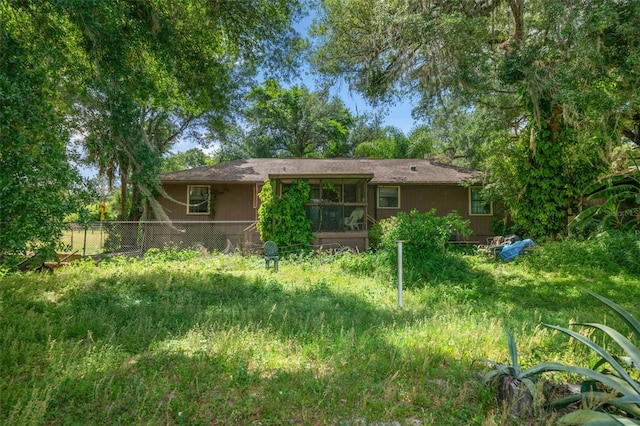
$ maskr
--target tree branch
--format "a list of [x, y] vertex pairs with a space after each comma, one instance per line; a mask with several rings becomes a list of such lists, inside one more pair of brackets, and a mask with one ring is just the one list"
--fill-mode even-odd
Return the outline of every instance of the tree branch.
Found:
[[640, 132], [635, 132], [632, 130], [628, 128], [623, 128], [622, 131], [622, 135], [629, 139], [629, 140], [637, 146], [640, 146]]

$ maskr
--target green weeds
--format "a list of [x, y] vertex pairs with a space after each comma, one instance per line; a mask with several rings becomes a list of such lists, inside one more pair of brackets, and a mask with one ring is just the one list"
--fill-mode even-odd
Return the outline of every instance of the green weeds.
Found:
[[[218, 255], [206, 258], [184, 253], [157, 253], [144, 260], [116, 260], [96, 265], [88, 262], [62, 268], [51, 274], [6, 274], [0, 278], [0, 421], [4, 424], [347, 424], [500, 424], [503, 414], [476, 376], [482, 367], [472, 361], [482, 357], [507, 362], [508, 354], [501, 330], [503, 326], [518, 330], [519, 362], [523, 369], [547, 359], [572, 364], [593, 360], [590, 351], [568, 341], [557, 332], [539, 326], [540, 322], [559, 324], [605, 316], [606, 308], [576, 287], [578, 283], [615, 300], [611, 294], [624, 291], [632, 313], [638, 293], [638, 277], [618, 265], [599, 270], [549, 257], [549, 253], [564, 253], [559, 243], [553, 243], [506, 264], [458, 254], [447, 254], [446, 263], [430, 275], [408, 279], [404, 294], [404, 309], [398, 310], [394, 271], [383, 269], [375, 254], [342, 253], [282, 259], [279, 272], [265, 269], [262, 258]], [[579, 244], [570, 249], [588, 250]]]

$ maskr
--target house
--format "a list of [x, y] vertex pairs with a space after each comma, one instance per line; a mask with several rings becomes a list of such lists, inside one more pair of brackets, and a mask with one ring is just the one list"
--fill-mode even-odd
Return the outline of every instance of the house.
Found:
[[277, 194], [283, 186], [295, 179], [307, 179], [311, 186], [312, 196], [306, 208], [316, 239], [314, 246], [340, 244], [364, 250], [368, 243], [368, 230], [372, 224], [403, 211], [408, 212], [414, 209], [423, 212], [436, 209], [437, 214], [445, 215], [455, 210], [465, 219], [469, 220], [476, 241], [491, 236], [492, 205], [481, 198], [480, 187], [467, 184], [479, 175], [478, 171], [416, 159], [289, 159], [277, 158], [261, 159], [255, 158], [234, 161], [161, 175], [161, 183], [165, 194], [158, 202], [171, 221], [197, 222], [214, 221], [219, 223], [242, 222], [250, 224], [243, 229], [246, 233], [257, 220], [260, 201], [258, 195], [266, 179], [270, 179]]

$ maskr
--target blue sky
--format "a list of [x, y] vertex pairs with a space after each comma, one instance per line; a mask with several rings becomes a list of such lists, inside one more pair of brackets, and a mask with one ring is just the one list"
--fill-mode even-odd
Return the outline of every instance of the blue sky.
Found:
[[[361, 115], [365, 113], [384, 112], [383, 124], [399, 128], [406, 135], [418, 124], [412, 119], [411, 112], [413, 106], [410, 100], [398, 101], [393, 105], [386, 105], [377, 109], [370, 104], [356, 93], [350, 91], [346, 82], [337, 81], [331, 91], [332, 95], [339, 97], [345, 104], [352, 114], [357, 115]], [[293, 78], [292, 85], [305, 86], [311, 91], [319, 90], [319, 88], [309, 67], [302, 67], [297, 78]], [[296, 24], [294, 27], [301, 35], [306, 36], [310, 25], [313, 19], [313, 15], [310, 15]], [[172, 149], [173, 153], [183, 152], [196, 146], [192, 141], [185, 140], [176, 143]]]
[[[413, 107], [409, 99], [403, 101], [399, 101], [394, 105], [387, 105], [385, 119], [383, 120], [384, 124], [396, 127], [400, 129], [407, 135], [416, 125], [411, 116], [411, 111]], [[346, 82], [337, 82], [331, 93], [342, 99], [345, 104], [351, 111], [354, 114], [360, 115], [366, 112], [379, 112], [360, 96], [356, 93], [350, 92]], [[308, 69], [302, 71], [300, 76], [295, 83], [298, 84], [303, 84], [311, 90], [317, 89], [313, 77]], [[314, 18], [313, 11], [311, 14], [297, 23], [294, 27], [301, 35], [308, 36], [309, 28]]]

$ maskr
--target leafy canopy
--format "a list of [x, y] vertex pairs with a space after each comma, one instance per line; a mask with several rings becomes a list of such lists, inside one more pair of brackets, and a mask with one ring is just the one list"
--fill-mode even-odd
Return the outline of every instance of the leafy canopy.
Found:
[[77, 180], [67, 160], [71, 138], [84, 149], [89, 163], [96, 165], [109, 180], [120, 179], [123, 217], [136, 220], [142, 215], [142, 199], [153, 201], [157, 190], [162, 156], [184, 132], [207, 123], [221, 123], [240, 98], [251, 77], [260, 69], [280, 76], [293, 68], [303, 43], [290, 23], [302, 14], [304, 0], [210, 2], [157, 0], [153, 1], [119, 0], [16, 1], [0, 0], [0, 76], [3, 143], [0, 156], [1, 165], [12, 173], [3, 176], [0, 223], [2, 230], [0, 252], [30, 250], [33, 245], [53, 246], [65, 215], [76, 208], [67, 202]]
[[[472, 117], [472, 123], [464, 123], [467, 140], [456, 134], [444, 151], [475, 156], [474, 163], [491, 172], [488, 176], [494, 196], [507, 205], [516, 222], [533, 236], [554, 235], [564, 232], [569, 208], [573, 207], [586, 185], [604, 171], [611, 148], [622, 143], [621, 134], [634, 142], [638, 133], [638, 72], [637, 61], [640, 45], [640, 6], [635, 2], [605, 1], [567, 2], [559, 0], [462, 1], [456, 2], [323, 0], [323, 12], [314, 24], [314, 34], [318, 37], [313, 58], [316, 68], [327, 75], [344, 77], [353, 88], [374, 101], [392, 101], [399, 96], [416, 96], [418, 103], [417, 114], [429, 118], [433, 113], [454, 120], [464, 116]], [[463, 112], [463, 116], [452, 115], [451, 111]], [[440, 129], [447, 128], [433, 119]]]
[[263, 158], [278, 157], [340, 157], [349, 155], [351, 150], [348, 143], [349, 130], [354, 120], [351, 114], [340, 99], [329, 95], [328, 91], [311, 92], [304, 86], [283, 87], [275, 80], [269, 80], [262, 86], [253, 88], [246, 97], [247, 107], [242, 110], [242, 117], [248, 130], [244, 132], [239, 132], [227, 141], [222, 148], [225, 159], [231, 159], [251, 157]]

